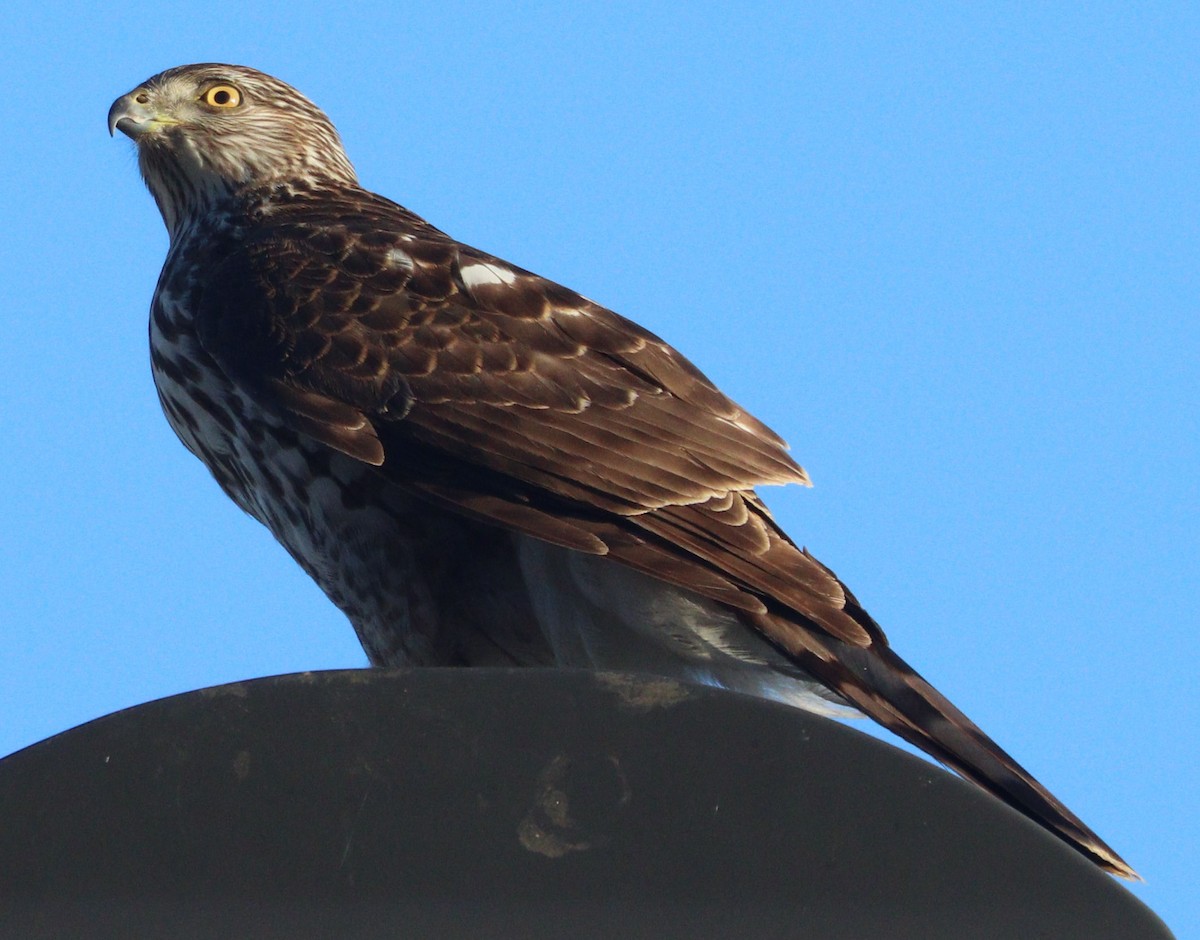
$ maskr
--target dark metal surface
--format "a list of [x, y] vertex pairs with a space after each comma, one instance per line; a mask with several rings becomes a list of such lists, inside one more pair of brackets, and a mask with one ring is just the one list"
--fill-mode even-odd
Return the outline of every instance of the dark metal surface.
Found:
[[229, 685], [153, 702], [73, 729], [0, 761], [0, 935], [7, 937], [591, 937], [1048, 938], [1169, 938], [1168, 930], [1124, 888], [1018, 814], [935, 767], [833, 722], [744, 697], [657, 680], [554, 670], [369, 670], [283, 676]]

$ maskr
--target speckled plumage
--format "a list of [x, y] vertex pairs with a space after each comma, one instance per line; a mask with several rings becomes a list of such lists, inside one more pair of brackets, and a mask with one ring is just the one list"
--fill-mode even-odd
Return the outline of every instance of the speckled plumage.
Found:
[[637, 669], [706, 681], [828, 712], [849, 706], [865, 713], [1044, 825], [1110, 872], [1133, 874], [1117, 855], [891, 650], [881, 630], [835, 575], [783, 534], [752, 488], [808, 480], [775, 434], [720, 393], [696, 368], [657, 336], [567, 289], [453, 240], [407, 210], [360, 187], [331, 122], [293, 88], [250, 68], [212, 64], [175, 68], [154, 77], [113, 104], [109, 124], [137, 140], [140, 165], [172, 237], [151, 315], [152, 368], [164, 410], [174, 430], [238, 505], [265, 524], [350, 619], [373, 664], [562, 664]]

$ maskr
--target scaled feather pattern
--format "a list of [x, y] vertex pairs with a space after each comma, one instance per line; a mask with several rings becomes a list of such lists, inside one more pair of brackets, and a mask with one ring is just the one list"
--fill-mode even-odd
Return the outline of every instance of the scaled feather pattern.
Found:
[[985, 734], [893, 652], [879, 627], [835, 574], [787, 537], [754, 491], [756, 486], [809, 482], [780, 437], [724, 395], [687, 359], [651, 332], [567, 288], [454, 240], [400, 205], [361, 187], [334, 126], [320, 109], [289, 85], [248, 67], [204, 63], [162, 71], [113, 103], [108, 124], [136, 141], [140, 168], [172, 239], [151, 307], [151, 363], [160, 399], [171, 426], [235, 502], [267, 527], [349, 618], [373, 665], [554, 665], [633, 669], [737, 689], [824, 713], [863, 712], [1045, 827], [1109, 872], [1137, 877], [1121, 858]]

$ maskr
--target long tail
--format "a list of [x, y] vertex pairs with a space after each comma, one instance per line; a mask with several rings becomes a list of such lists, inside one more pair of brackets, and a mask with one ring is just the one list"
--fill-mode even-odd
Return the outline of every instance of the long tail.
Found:
[[798, 665], [883, 726], [1048, 829], [1106, 871], [1123, 878], [1140, 880], [1140, 876], [1109, 846], [974, 723], [889, 648], [877, 626], [847, 591], [846, 612], [866, 623], [879, 638], [868, 646], [856, 647], [809, 628], [798, 629], [794, 620], [784, 629], [777, 614], [763, 617], [776, 622], [763, 631], [774, 637], [788, 636], [787, 651]]

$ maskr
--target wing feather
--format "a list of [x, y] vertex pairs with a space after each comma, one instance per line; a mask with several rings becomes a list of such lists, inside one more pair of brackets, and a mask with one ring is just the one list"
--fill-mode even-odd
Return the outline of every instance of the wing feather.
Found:
[[599, 554], [732, 607], [805, 671], [866, 713], [1046, 825], [1111, 871], [1130, 877], [1132, 870], [1045, 789], [888, 648], [884, 634], [834, 574], [783, 534], [753, 491], [755, 485], [809, 482], [778, 436], [719, 392], [697, 368], [656, 336], [565, 288], [449, 239], [403, 208], [357, 189], [283, 206], [218, 259], [196, 313], [196, 332], [208, 352], [235, 383], [291, 428], [378, 469], [389, 481], [438, 505], [578, 551]]
[[839, 612], [840, 588], [782, 535], [750, 491], [755, 485], [808, 481], [780, 438], [721, 393], [691, 362], [647, 330], [563, 287], [454, 241], [382, 199], [361, 194], [359, 203], [314, 219], [303, 203], [292, 216], [284, 212], [224, 255], [200, 304], [196, 331], [222, 369], [293, 428], [367, 463], [431, 500], [580, 551], [607, 552], [632, 566], [741, 609], [764, 612], [770, 606], [791, 608], [847, 643], [867, 644], [871, 631]]

